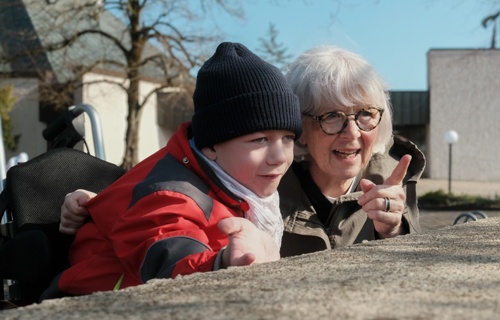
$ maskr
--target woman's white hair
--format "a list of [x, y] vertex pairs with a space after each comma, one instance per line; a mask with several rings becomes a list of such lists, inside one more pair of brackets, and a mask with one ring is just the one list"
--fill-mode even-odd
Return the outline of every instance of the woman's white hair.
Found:
[[373, 67], [362, 57], [352, 52], [333, 46], [323, 46], [306, 51], [287, 67], [286, 77], [294, 92], [299, 98], [302, 112], [318, 115], [327, 111], [323, 110], [325, 103], [340, 108], [349, 108], [357, 106], [372, 106], [384, 110], [379, 128], [379, 132], [373, 148], [373, 153], [384, 153], [386, 145], [392, 137], [392, 111], [387, 90], [388, 86], [379, 76]]

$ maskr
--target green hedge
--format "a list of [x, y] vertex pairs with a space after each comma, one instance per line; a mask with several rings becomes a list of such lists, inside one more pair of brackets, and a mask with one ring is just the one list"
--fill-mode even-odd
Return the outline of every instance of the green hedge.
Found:
[[500, 210], [500, 198], [497, 194], [494, 198], [485, 198], [480, 196], [464, 195], [456, 195], [452, 193], [447, 193], [441, 190], [426, 193], [418, 198], [418, 205], [420, 209], [452, 210]]

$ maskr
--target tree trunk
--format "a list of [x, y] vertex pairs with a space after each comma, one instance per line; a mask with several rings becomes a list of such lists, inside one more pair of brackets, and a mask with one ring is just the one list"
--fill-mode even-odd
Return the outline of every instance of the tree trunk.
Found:
[[128, 14], [130, 21], [130, 25], [129, 32], [131, 40], [131, 48], [127, 55], [127, 67], [128, 65], [127, 78], [129, 81], [129, 85], [127, 92], [128, 113], [127, 118], [127, 129], [125, 137], [125, 151], [123, 159], [122, 166], [125, 170], [129, 170], [138, 163], [138, 142], [141, 111], [141, 105], [139, 101], [140, 67], [144, 45], [147, 40], [140, 30], [140, 20], [142, 8], [138, 0], [129, 0]]
[[125, 138], [125, 150], [123, 160], [121, 165], [125, 170], [129, 170], [138, 163], [138, 142], [141, 111], [141, 108], [139, 102], [139, 81], [137, 77], [133, 77], [128, 88], [128, 104], [127, 127]]

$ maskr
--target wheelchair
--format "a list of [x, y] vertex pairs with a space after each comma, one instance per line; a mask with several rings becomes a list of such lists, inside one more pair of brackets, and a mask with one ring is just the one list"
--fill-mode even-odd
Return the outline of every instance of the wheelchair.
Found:
[[[59, 233], [60, 211], [65, 195], [79, 188], [86, 189], [98, 193], [123, 175], [125, 171], [120, 167], [106, 161], [102, 141], [99, 119], [94, 108], [89, 105], [78, 105], [70, 108], [43, 131], [43, 136], [47, 142], [47, 152], [25, 162], [11, 167], [6, 173], [0, 198], [0, 211], [3, 215], [0, 231], [0, 277], [4, 285], [0, 293], [0, 299], [7, 308], [26, 305], [38, 302], [40, 296], [49, 285], [51, 280], [68, 266], [68, 251], [74, 237]], [[85, 142], [83, 131], [83, 112], [89, 116], [91, 122], [96, 156], [72, 148], [80, 141]]]

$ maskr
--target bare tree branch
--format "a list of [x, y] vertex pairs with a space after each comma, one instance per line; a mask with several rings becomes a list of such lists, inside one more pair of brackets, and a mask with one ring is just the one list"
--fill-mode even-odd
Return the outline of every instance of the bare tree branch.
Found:
[[128, 50], [124, 47], [120, 40], [109, 34], [101, 30], [94, 30], [90, 29], [88, 30], [84, 30], [76, 33], [70, 38], [65, 40], [58, 43], [54, 43], [45, 47], [44, 50], [47, 51], [54, 51], [62, 49], [67, 47], [73, 44], [84, 35], [89, 34], [96, 34], [104, 37], [112, 41], [122, 52], [125, 56], [128, 54]]

